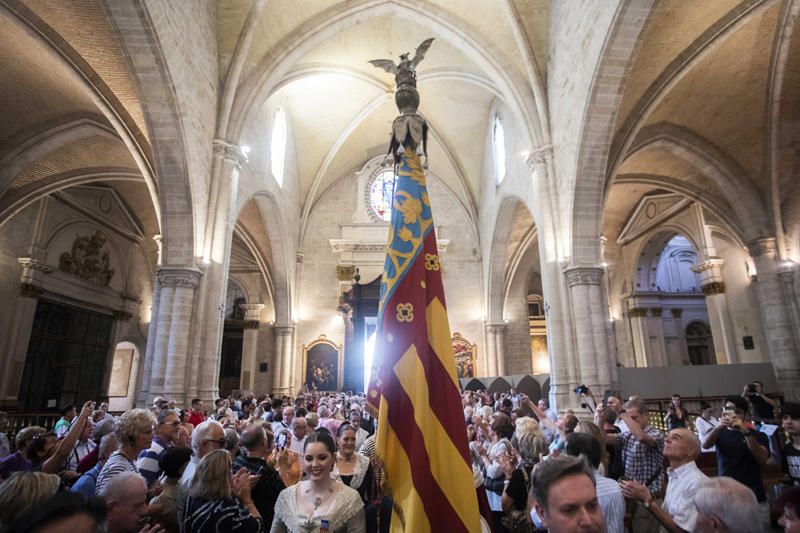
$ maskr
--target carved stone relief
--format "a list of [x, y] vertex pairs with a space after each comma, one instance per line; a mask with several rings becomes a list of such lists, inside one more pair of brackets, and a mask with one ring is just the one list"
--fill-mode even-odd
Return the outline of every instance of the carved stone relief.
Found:
[[110, 267], [110, 256], [108, 251], [103, 249], [107, 239], [99, 229], [93, 236], [77, 236], [72, 246], [71, 252], [63, 252], [59, 257], [59, 270], [74, 275], [103, 287], [108, 287], [116, 271]]

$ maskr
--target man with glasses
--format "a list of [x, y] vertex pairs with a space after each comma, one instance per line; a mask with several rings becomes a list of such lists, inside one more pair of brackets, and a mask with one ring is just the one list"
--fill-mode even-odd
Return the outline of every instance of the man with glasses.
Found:
[[224, 428], [219, 422], [212, 420], [206, 420], [196, 427], [192, 433], [192, 445], [193, 455], [191, 460], [184, 470], [179, 482], [178, 496], [176, 502], [179, 520], [183, 517], [185, 506], [188, 496], [188, 489], [196, 470], [197, 466], [204, 456], [216, 450], [221, 449], [225, 446], [226, 441]]
[[141, 452], [136, 462], [136, 466], [139, 472], [147, 483], [148, 487], [152, 487], [162, 474], [162, 470], [159, 468], [158, 459], [160, 454], [168, 447], [172, 447], [177, 438], [180, 425], [180, 419], [176, 410], [164, 409], [159, 412], [153, 439], [149, 448]]

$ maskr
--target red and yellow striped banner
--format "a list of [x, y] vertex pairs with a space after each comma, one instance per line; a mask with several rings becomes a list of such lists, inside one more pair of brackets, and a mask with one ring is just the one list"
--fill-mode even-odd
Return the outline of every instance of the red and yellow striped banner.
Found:
[[376, 452], [384, 464], [386, 472], [385, 490], [394, 499], [391, 531], [414, 533], [437, 532], [480, 532], [478, 503], [472, 473], [464, 418], [446, 309], [441, 270], [425, 176], [418, 155], [407, 149], [401, 162], [395, 187], [392, 220], [382, 283], [374, 366], [368, 400], [378, 411]]

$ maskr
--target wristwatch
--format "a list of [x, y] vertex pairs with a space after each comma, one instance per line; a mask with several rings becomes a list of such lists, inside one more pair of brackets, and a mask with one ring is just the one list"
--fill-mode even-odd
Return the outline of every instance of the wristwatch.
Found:
[[653, 501], [652, 497], [651, 499], [646, 500], [643, 502], [643, 506], [648, 510], [649, 510], [651, 505]]

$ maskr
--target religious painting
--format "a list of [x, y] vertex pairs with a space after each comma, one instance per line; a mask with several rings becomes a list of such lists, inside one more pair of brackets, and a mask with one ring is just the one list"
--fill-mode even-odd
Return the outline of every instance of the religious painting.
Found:
[[309, 390], [328, 391], [338, 391], [341, 386], [341, 377], [342, 355], [341, 346], [333, 343], [322, 333], [318, 338], [309, 344], [303, 346], [303, 368], [304, 384]]
[[477, 353], [477, 349], [476, 345], [463, 338], [460, 333], [456, 332], [452, 338], [452, 345], [454, 350], [457, 375], [458, 379], [465, 378], [475, 378], [475, 364]]

